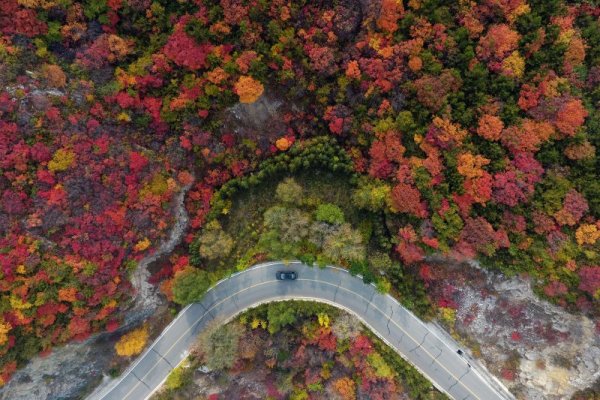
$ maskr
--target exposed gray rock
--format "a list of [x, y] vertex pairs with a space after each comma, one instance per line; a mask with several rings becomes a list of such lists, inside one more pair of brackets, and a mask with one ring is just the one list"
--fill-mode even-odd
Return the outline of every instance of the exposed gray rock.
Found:
[[223, 133], [232, 133], [241, 138], [249, 138], [255, 140], [263, 150], [269, 147], [272, 142], [277, 138], [286, 135], [287, 131], [287, 125], [282, 117], [286, 113], [296, 113], [300, 111], [293, 102], [285, 102], [275, 94], [266, 89], [264, 94], [260, 96], [258, 100], [251, 104], [238, 103], [223, 112]]
[[95, 337], [81, 343], [71, 343], [56, 349], [47, 357], [36, 357], [24, 368], [16, 372], [12, 379], [0, 391], [0, 399], [7, 400], [77, 399], [81, 396], [81, 392], [93, 382], [99, 379], [101, 370], [108, 365], [112, 356], [112, 349], [106, 349], [102, 344], [96, 343]]
[[484, 362], [490, 370], [499, 373], [499, 368], [512, 357], [519, 357], [517, 376], [514, 382], [504, 382], [512, 391], [526, 399], [537, 399], [554, 400], [570, 398], [574, 392], [593, 385], [600, 377], [600, 339], [593, 321], [584, 316], [570, 314], [563, 309], [539, 298], [532, 290], [529, 282], [520, 278], [509, 278], [480, 269], [488, 279], [484, 290], [479, 286], [464, 285], [460, 287], [459, 304], [457, 312], [457, 328], [460, 333], [479, 344]]

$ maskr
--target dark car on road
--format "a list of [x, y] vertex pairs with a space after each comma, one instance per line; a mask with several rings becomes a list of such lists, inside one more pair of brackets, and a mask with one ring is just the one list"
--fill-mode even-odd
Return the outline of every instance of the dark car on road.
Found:
[[279, 271], [277, 272], [276, 273], [276, 278], [279, 280], [294, 280], [298, 277], [297, 276], [296, 272], [292, 271]]

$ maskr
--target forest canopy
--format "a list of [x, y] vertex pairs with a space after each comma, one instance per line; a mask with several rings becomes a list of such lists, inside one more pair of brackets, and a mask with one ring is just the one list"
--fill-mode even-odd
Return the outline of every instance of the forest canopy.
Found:
[[[207, 261], [230, 255], [236, 237], [204, 224], [229, 211], [227, 193], [246, 189], [265, 177], [264, 162], [289, 163], [288, 155], [318, 137], [326, 137], [344, 154], [324, 153], [331, 163], [343, 165], [356, 184], [345, 205], [324, 203], [310, 208], [309, 220], [342, 227], [350, 237], [360, 228], [345, 224], [346, 206], [374, 215], [380, 246], [368, 262], [394, 266], [402, 279], [390, 279], [391, 291], [409, 279], [426, 285], [427, 256], [435, 254], [454, 260], [478, 259], [484, 267], [529, 277], [540, 295], [562, 306], [599, 318], [600, 290], [600, 60], [600, 8], [594, 1], [532, 0], [412, 0], [398, 1], [320, 0], [316, 1], [254, 0], [3, 0], [0, 10], [0, 385], [32, 356], [99, 331], [117, 329], [133, 294], [129, 276], [139, 261], [156, 250], [175, 223], [174, 201], [183, 189], [191, 226], [184, 242], [207, 259], [199, 264], [180, 254], [151, 278], [168, 297], [190, 302], [198, 295], [175, 283], [188, 276], [207, 285], [216, 278]], [[332, 146], [321, 144], [301, 162], [309, 165]], [[289, 186], [279, 195], [283, 202], [294, 202], [296, 188]], [[330, 258], [346, 259], [331, 245]], [[365, 259], [362, 246], [354, 259]]]

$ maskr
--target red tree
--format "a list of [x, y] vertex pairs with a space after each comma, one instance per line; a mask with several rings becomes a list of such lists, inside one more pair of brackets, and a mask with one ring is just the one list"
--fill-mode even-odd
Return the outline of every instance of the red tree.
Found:
[[567, 136], [572, 136], [576, 133], [577, 129], [583, 125], [584, 121], [588, 114], [580, 99], [570, 99], [563, 104], [556, 115], [555, 125], [560, 132]]
[[490, 255], [498, 248], [497, 235], [490, 223], [482, 217], [478, 217], [476, 218], [466, 218], [465, 225], [461, 233], [460, 240], [464, 241], [474, 248], [478, 252]]
[[197, 70], [206, 66], [206, 57], [213, 47], [211, 44], [198, 44], [190, 37], [186, 34], [182, 27], [176, 27], [174, 32], [169, 38], [163, 49], [164, 54], [177, 64], [177, 65], [185, 67], [191, 70]]
[[582, 267], [578, 272], [579, 278], [580, 278], [579, 289], [584, 291], [588, 293], [593, 296], [597, 296], [600, 289], [600, 266]]
[[562, 209], [555, 213], [554, 216], [559, 225], [567, 225], [572, 226], [576, 225], [589, 209], [588, 203], [584, 196], [579, 193], [575, 189], [571, 189], [565, 197]]
[[428, 214], [426, 203], [421, 201], [421, 196], [418, 189], [411, 185], [403, 183], [400, 183], [392, 189], [391, 196], [391, 205], [396, 211], [411, 214], [420, 218], [426, 218]]
[[476, 49], [477, 56], [486, 61], [500, 61], [517, 49], [520, 37], [518, 33], [505, 24], [501, 24], [499, 25], [492, 25], [484, 36], [482, 36]]

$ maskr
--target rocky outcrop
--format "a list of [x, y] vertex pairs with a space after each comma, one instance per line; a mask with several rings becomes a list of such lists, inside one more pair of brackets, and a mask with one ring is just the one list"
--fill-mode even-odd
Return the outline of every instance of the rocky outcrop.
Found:
[[510, 278], [480, 269], [485, 279], [483, 285], [468, 283], [459, 286], [458, 305], [456, 317], [458, 331], [471, 341], [477, 343], [484, 362], [490, 370], [501, 376], [502, 370], [512, 363], [515, 373], [513, 379], [503, 381], [514, 394], [526, 399], [554, 400], [570, 398], [574, 392], [592, 386], [600, 377], [600, 340], [595, 323], [585, 316], [571, 314], [559, 307], [540, 299], [533, 291], [529, 282], [521, 278]]

